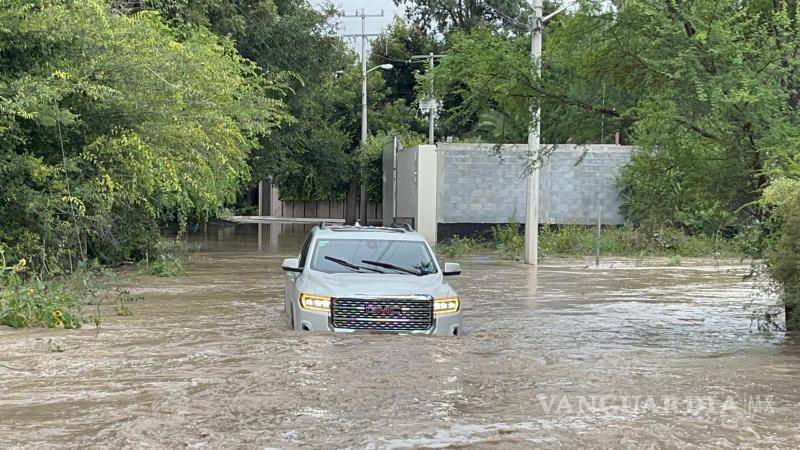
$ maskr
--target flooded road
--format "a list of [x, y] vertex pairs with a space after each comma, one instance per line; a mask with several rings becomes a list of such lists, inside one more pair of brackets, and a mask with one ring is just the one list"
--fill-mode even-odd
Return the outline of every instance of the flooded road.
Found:
[[[485, 446], [506, 447], [797, 447], [800, 443], [800, 344], [784, 334], [751, 332], [751, 314], [762, 303], [750, 283], [741, 280], [747, 266], [685, 261], [681, 267], [668, 267], [662, 262], [607, 261], [600, 269], [578, 260], [549, 260], [537, 271], [522, 265], [479, 256], [461, 259], [464, 275], [451, 279], [464, 304], [465, 335], [456, 338], [362, 334], [348, 335], [289, 332], [283, 309], [281, 260], [297, 250], [299, 237], [276, 239], [251, 233], [253, 226], [226, 227], [194, 237], [204, 250], [191, 256], [186, 276], [175, 278], [138, 277], [129, 288], [146, 299], [132, 306], [134, 317], [107, 316], [99, 332], [88, 326], [78, 331], [0, 329], [0, 440], [1, 446], [146, 447], [354, 447], [381, 448]], [[59, 342], [64, 352], [48, 352], [48, 338]]]

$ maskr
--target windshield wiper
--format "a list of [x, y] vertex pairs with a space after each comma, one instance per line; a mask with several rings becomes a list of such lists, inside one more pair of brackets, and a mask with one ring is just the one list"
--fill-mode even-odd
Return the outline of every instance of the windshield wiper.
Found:
[[426, 275], [420, 271], [417, 271], [399, 266], [388, 263], [376, 261], [366, 260], [361, 260], [362, 263], [367, 264], [373, 265], [384, 268], [391, 269], [418, 276]]
[[323, 257], [328, 260], [338, 264], [356, 271], [367, 270], [379, 273], [385, 273], [385, 272], [375, 269], [367, 267], [362, 267], [348, 262], [344, 260], [329, 256]]

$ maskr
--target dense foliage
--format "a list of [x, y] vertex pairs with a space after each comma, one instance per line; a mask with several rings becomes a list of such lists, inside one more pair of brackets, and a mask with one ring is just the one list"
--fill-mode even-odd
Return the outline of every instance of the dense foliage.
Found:
[[485, 29], [452, 35], [452, 54], [434, 74], [441, 89], [458, 89], [465, 101], [448, 112], [450, 120], [461, 120], [472, 115], [499, 116], [503, 126], [494, 126], [491, 138], [523, 142], [530, 102], [539, 102], [543, 108], [543, 136], [546, 143], [608, 141], [617, 130], [642, 149], [622, 176], [627, 214], [634, 221], [670, 222], [690, 229], [713, 233], [761, 220], [761, 210], [755, 202], [768, 182], [769, 171], [793, 171], [799, 130], [796, 112], [798, 93], [796, 50], [800, 42], [796, 27], [796, 6], [793, 2], [681, 1], [654, 2], [633, 0], [623, 2], [609, 11], [603, 2], [582, 2], [580, 9], [555, 20], [546, 29], [542, 77], [534, 80], [528, 54], [529, 37], [514, 35], [505, 30]]
[[190, 2], [150, 0], [145, 5], [160, 11], [174, 22], [201, 25], [232, 40], [240, 54], [252, 61], [263, 71], [279, 71], [286, 74], [291, 93], [286, 100], [288, 110], [297, 120], [284, 123], [270, 135], [262, 137], [250, 157], [251, 185], [271, 177], [278, 183], [283, 198], [297, 200], [341, 198], [352, 172], [350, 157], [360, 133], [358, 126], [358, 85], [351, 75], [348, 79], [348, 90], [334, 79], [335, 72], [352, 67], [355, 61], [353, 53], [336, 33], [330, 22], [335, 12], [331, 10], [317, 11], [304, 1], [284, 0], [241, 0], [229, 1], [205, 0]]
[[[315, 9], [305, 1], [285, 0], [237, 0], [233, 1], [203, 0], [191, 2], [176, 0], [150, 0], [144, 3], [144, 8], [158, 10], [173, 22], [198, 24], [232, 39], [240, 53], [266, 71], [278, 70], [287, 74], [292, 93], [286, 100], [289, 111], [297, 120], [284, 123], [270, 135], [261, 139], [251, 156], [252, 184], [271, 177], [279, 186], [282, 198], [293, 200], [342, 199], [348, 187], [357, 184], [363, 170], [355, 153], [361, 144], [360, 99], [360, 66], [352, 49], [340, 38], [334, 25], [337, 12], [331, 8]], [[416, 127], [416, 112], [408, 101], [402, 104], [378, 72], [370, 73], [368, 84], [369, 126], [371, 135], [380, 130], [405, 129]], [[406, 91], [413, 91], [413, 75], [404, 75], [407, 84]]]
[[[105, 263], [141, 259], [148, 270], [160, 273], [180, 273], [157, 237], [163, 224], [212, 219], [222, 207], [235, 202], [257, 181], [272, 177], [287, 200], [338, 199], [363, 182], [371, 199], [381, 199], [381, 147], [395, 134], [409, 145], [423, 140], [428, 124], [416, 108], [433, 91], [444, 107], [437, 125], [437, 137], [505, 143], [526, 141], [532, 104], [542, 106], [542, 142], [611, 143], [615, 134], [640, 149], [620, 177], [625, 215], [637, 228], [622, 230], [615, 242], [643, 240], [642, 248], [675, 238], [644, 230], [683, 230], [686, 248], [732, 236], [766, 262], [791, 307], [800, 297], [798, 246], [800, 155], [800, 13], [796, 0], [612, 0], [584, 0], [546, 24], [541, 76], [532, 76], [527, 1], [395, 0], [407, 12], [371, 43], [370, 66], [391, 63], [394, 69], [372, 71], [368, 78], [369, 140], [360, 142], [360, 65], [353, 50], [338, 35], [334, 8], [315, 9], [305, 0], [149, 0], [137, 2], [90, 0], [3, 0], [0, 17], [0, 252], [3, 256], [1, 313], [8, 319], [8, 304], [27, 305], [26, 295], [54, 274], [73, 271], [91, 257]], [[64, 294], [64, 307], [49, 307], [27, 317], [25, 324], [54, 325], [54, 311], [71, 312], [71, 300]], [[552, 248], [574, 248], [589, 242], [568, 230], [549, 237]], [[409, 62], [413, 54], [446, 54], [431, 72], [426, 61]], [[516, 248], [519, 238], [511, 229], [497, 231], [506, 248]], [[545, 1], [545, 14], [563, 2]]]
[[158, 225], [166, 221], [184, 222], [190, 218], [206, 219], [214, 216], [225, 203], [234, 201], [249, 177], [248, 156], [260, 137], [290, 118], [279, 99], [285, 85], [260, 73], [254, 65], [237, 54], [230, 42], [196, 26], [168, 27], [156, 14], [145, 12], [127, 16], [112, 12], [104, 2], [88, 0], [78, 2], [6, 0], [0, 10], [0, 204], [0, 246], [11, 261], [26, 257], [33, 270], [51, 273], [70, 266], [74, 260], [96, 257], [105, 262], [142, 257], [158, 243]]
[[510, 29], [519, 33], [524, 33], [530, 9], [529, 0], [394, 0], [395, 4], [404, 6], [409, 19], [419, 26], [428, 30], [446, 34], [454, 30], [468, 31], [481, 26], [489, 26]]
[[640, 149], [621, 176], [625, 215], [635, 224], [670, 224], [691, 232], [715, 235], [753, 234], [753, 255], [767, 255], [772, 271], [787, 289], [787, 300], [796, 289], [791, 261], [797, 252], [793, 233], [794, 213], [790, 202], [772, 202], [766, 209], [761, 197], [771, 180], [781, 177], [798, 179], [800, 78], [800, 34], [798, 30], [800, 12], [796, 1], [672, 0], [657, 2], [646, 0], [605, 1], [588, 0], [549, 23], [545, 31], [542, 77], [532, 77], [533, 67], [528, 55], [530, 39], [507, 27], [478, 27], [449, 34], [450, 56], [430, 75], [440, 89], [457, 93], [464, 100], [446, 111], [445, 122], [472, 123], [464, 134], [497, 141], [524, 142], [530, 104], [538, 104], [544, 109], [541, 119], [543, 142], [608, 142], [615, 131]]
[[765, 261], [773, 278], [780, 284], [782, 299], [787, 308], [787, 320], [790, 326], [797, 327], [800, 323], [800, 314], [791, 314], [798, 311], [800, 304], [800, 254], [800, 182], [796, 179], [781, 178], [772, 183], [765, 191], [762, 203], [772, 214], [766, 226], [771, 228], [772, 233], [767, 236], [766, 255]]

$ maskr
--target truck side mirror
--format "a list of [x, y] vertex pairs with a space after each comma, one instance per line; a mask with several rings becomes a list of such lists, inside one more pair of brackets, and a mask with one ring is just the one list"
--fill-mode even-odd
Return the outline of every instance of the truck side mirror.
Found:
[[447, 276], [460, 275], [462, 271], [459, 263], [445, 263], [443, 271], [443, 276]]
[[299, 266], [299, 262], [298, 258], [288, 258], [283, 261], [282, 269], [287, 272], [292, 272], [299, 273], [304, 270]]

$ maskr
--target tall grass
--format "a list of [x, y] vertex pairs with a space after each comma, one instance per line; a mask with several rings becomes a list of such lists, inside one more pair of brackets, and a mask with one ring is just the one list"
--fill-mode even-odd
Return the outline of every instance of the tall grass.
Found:
[[[601, 229], [600, 248], [601, 255], [637, 257], [656, 256], [670, 257], [672, 263], [680, 264], [680, 257], [737, 257], [743, 254], [739, 241], [719, 236], [691, 235], [678, 229], [666, 227], [658, 228], [623, 226], [606, 226]], [[489, 239], [457, 237], [448, 243], [437, 245], [437, 250], [445, 256], [454, 257], [480, 249], [497, 252], [505, 259], [517, 260], [523, 256], [524, 238], [520, 225], [512, 221], [510, 224], [494, 226]], [[595, 254], [596, 238], [596, 228], [591, 226], [566, 225], [557, 227], [545, 226], [540, 229], [539, 236], [540, 253], [542, 257], [553, 256], [587, 256]]]
[[469, 237], [456, 236], [446, 243], [436, 244], [436, 252], [448, 258], [454, 258], [477, 251], [485, 247], [484, 243], [475, 238]]

